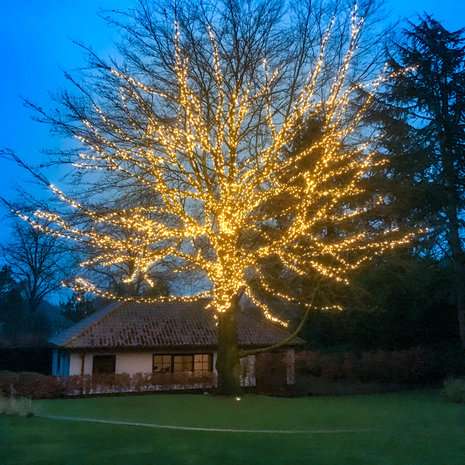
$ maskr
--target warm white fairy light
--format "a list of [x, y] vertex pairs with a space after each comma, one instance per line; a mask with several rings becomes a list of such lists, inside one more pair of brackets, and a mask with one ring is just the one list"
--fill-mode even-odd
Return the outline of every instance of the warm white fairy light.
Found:
[[[355, 88], [347, 86], [347, 76], [356, 47], [362, 21], [354, 17], [350, 44], [342, 64], [330, 88], [325, 102], [318, 101], [314, 92], [319, 81], [331, 28], [327, 30], [318, 60], [285, 117], [277, 117], [273, 102], [273, 88], [282, 70], [270, 70], [267, 61], [263, 62], [262, 87], [256, 88], [257, 75], [245, 82], [236, 82], [233, 90], [227, 90], [221, 60], [213, 30], [209, 28], [208, 33], [212, 48], [212, 64], [216, 107], [207, 120], [203, 103], [191, 84], [189, 62], [184, 56], [179, 29], [176, 24], [175, 49], [178, 93], [172, 95], [158, 91], [134, 78], [112, 69], [113, 75], [121, 81], [120, 98], [133, 128], [148, 144], [138, 144], [127, 129], [120, 127], [95, 104], [94, 109], [108, 132], [117, 135], [125, 143], [120, 146], [89, 120], [82, 120], [90, 134], [76, 136], [89, 152], [80, 154], [79, 168], [110, 170], [118, 171], [150, 189], [162, 200], [161, 206], [129, 208], [110, 213], [95, 211], [74, 200], [55, 187], [50, 186], [59, 199], [79, 212], [92, 227], [74, 226], [60, 215], [39, 210], [32, 216], [21, 216], [36, 227], [51, 234], [85, 243], [100, 253], [80, 264], [84, 267], [95, 266], [109, 267], [132, 260], [136, 266], [125, 282], [143, 278], [152, 286], [149, 270], [167, 257], [175, 257], [191, 268], [203, 271], [211, 282], [211, 291], [182, 299], [190, 301], [202, 296], [210, 296], [212, 306], [219, 312], [227, 312], [238, 292], [245, 292], [269, 320], [287, 325], [272, 314], [266, 305], [256, 297], [246, 278], [247, 273], [252, 271], [266, 291], [288, 301], [296, 301], [290, 293], [278, 292], [269, 285], [260, 270], [264, 259], [274, 255], [286, 269], [303, 276], [310, 268], [327, 278], [346, 283], [348, 273], [376, 254], [408, 242], [414, 234], [402, 234], [393, 229], [375, 234], [366, 232], [354, 233], [332, 240], [322, 238], [320, 225], [325, 220], [337, 225], [362, 214], [383, 201], [380, 197], [373, 199], [371, 204], [349, 209], [342, 206], [365, 191], [360, 180], [383, 161], [376, 161], [366, 142], [351, 150], [343, 150], [343, 140], [355, 132], [377, 89], [390, 76], [380, 75], [367, 89], [365, 102], [346, 120]], [[143, 93], [155, 98], [164, 99], [177, 106], [177, 117], [167, 125], [148, 116], [144, 134], [133, 122], [128, 103], [143, 104]], [[283, 152], [302, 130], [305, 120], [325, 114], [324, 130], [320, 138], [292, 157], [282, 157]], [[252, 123], [268, 134], [268, 143], [246, 157], [239, 155], [241, 144], [255, 117], [253, 105], [263, 101], [265, 110], [261, 121]], [[73, 289], [83, 292], [92, 292], [107, 298], [148, 302], [172, 300], [180, 297], [156, 299], [139, 297], [122, 298], [102, 289], [79, 277], [72, 285]], [[194, 243], [198, 239], [206, 240], [215, 257], [206, 259], [198, 249], [187, 253], [185, 243]], [[287, 228], [278, 235], [266, 231], [266, 221], [285, 216], [289, 219]], [[288, 201], [281, 210], [267, 213], [266, 204], [285, 197]], [[131, 238], [121, 238], [107, 231], [107, 226], [136, 232]], [[261, 236], [253, 245], [241, 245], [247, 232]], [[298, 165], [309, 158], [315, 161], [311, 169], [301, 170]], [[188, 200], [201, 205], [202, 215], [185, 205]], [[169, 225], [158, 214], [170, 215], [177, 220]], [[180, 182], [174, 183], [169, 180], [173, 171]]]

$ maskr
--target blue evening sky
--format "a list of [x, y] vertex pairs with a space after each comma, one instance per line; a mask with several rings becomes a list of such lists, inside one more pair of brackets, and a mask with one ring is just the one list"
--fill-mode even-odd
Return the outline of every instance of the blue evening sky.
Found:
[[[125, 9], [135, 5], [135, 0], [24, 0], [20, 1], [0, 0], [1, 15], [0, 24], [0, 148], [8, 147], [29, 163], [40, 163], [45, 157], [40, 150], [57, 147], [63, 142], [51, 136], [47, 127], [31, 120], [31, 114], [22, 104], [21, 95], [46, 108], [51, 105], [49, 92], [55, 91], [65, 84], [61, 69], [73, 70], [84, 64], [82, 52], [71, 40], [76, 40], [92, 45], [95, 51], [104, 55], [112, 52], [111, 44], [116, 31], [106, 27], [104, 21], [98, 17], [99, 9]], [[392, 20], [407, 16], [414, 18], [416, 13], [427, 12], [443, 22], [446, 28], [455, 30], [465, 26], [465, 0], [387, 0], [387, 6], [392, 12]], [[24, 185], [25, 175], [11, 162], [0, 160], [0, 170], [1, 176], [0, 195], [11, 199], [15, 196], [12, 186], [16, 183]], [[0, 232], [0, 241], [6, 232]]]

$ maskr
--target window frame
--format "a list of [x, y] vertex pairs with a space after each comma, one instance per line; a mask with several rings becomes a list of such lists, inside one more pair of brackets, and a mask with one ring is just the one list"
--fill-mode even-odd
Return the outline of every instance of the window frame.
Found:
[[[92, 358], [92, 375], [109, 374], [115, 374], [116, 372], [116, 354], [94, 354]], [[109, 359], [112, 358], [113, 371], [96, 371], [96, 367], [95, 364], [96, 358], [101, 360], [105, 358], [105, 359]]]
[[[152, 358], [152, 373], [163, 374], [195, 373], [205, 374], [213, 372], [213, 352], [187, 352], [185, 353], [153, 353]], [[175, 357], [186, 357], [188, 356], [192, 357], [191, 370], [181, 371], [174, 371], [175, 361]], [[155, 371], [155, 357], [167, 357], [168, 355], [170, 358], [170, 371], [163, 371], [163, 359], [162, 362], [162, 366], [160, 371]], [[195, 371], [195, 356], [197, 355], [208, 356], [208, 366], [207, 370], [201, 370]], [[201, 363], [203, 364], [203, 359]]]

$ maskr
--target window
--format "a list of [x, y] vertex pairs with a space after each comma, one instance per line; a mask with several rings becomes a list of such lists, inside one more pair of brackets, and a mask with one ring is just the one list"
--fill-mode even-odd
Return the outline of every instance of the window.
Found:
[[176, 373], [189, 371], [193, 371], [193, 355], [176, 355], [174, 356], [173, 357], [173, 373]]
[[182, 354], [168, 355], [154, 354], [153, 359], [153, 372], [158, 373], [175, 373], [190, 372], [203, 373], [212, 371], [212, 354]]
[[194, 371], [197, 372], [207, 372], [212, 371], [212, 359], [211, 354], [195, 354], [194, 357]]
[[106, 374], [115, 373], [116, 355], [93, 355], [93, 374]]
[[154, 355], [153, 358], [153, 372], [160, 373], [171, 373], [171, 367], [172, 363], [171, 359], [171, 355]]

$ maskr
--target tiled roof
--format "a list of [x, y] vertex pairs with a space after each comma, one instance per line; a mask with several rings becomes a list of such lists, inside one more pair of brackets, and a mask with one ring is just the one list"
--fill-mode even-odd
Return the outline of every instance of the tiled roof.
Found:
[[[206, 308], [208, 302], [207, 298], [191, 302], [175, 301], [160, 303], [114, 303], [97, 312], [50, 340], [52, 344], [63, 347], [79, 349], [137, 348], [172, 348], [215, 347], [218, 342], [217, 330], [212, 310]], [[287, 331], [277, 327], [265, 320], [239, 310], [237, 317], [239, 345], [246, 347], [266, 346], [279, 342], [288, 335]], [[302, 339], [296, 338], [289, 344], [293, 345], [302, 343]]]

